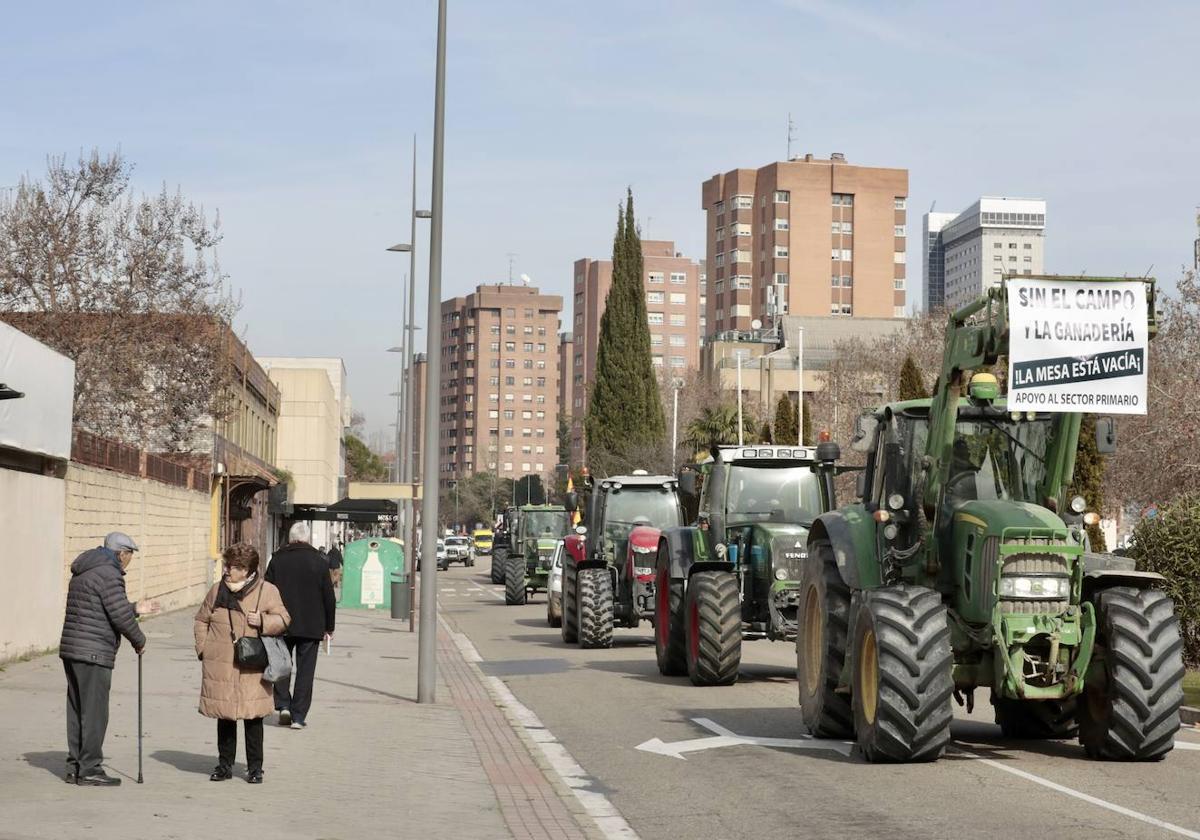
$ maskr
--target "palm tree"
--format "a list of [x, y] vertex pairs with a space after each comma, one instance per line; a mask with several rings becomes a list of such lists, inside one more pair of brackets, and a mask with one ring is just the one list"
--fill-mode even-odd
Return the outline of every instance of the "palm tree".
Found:
[[[712, 454], [718, 445], [736, 444], [738, 440], [737, 407], [729, 404], [722, 404], [715, 407], [704, 406], [700, 415], [688, 424], [683, 442], [698, 452], [705, 450]], [[743, 413], [742, 426], [745, 439], [754, 441], [754, 420], [747, 414]]]

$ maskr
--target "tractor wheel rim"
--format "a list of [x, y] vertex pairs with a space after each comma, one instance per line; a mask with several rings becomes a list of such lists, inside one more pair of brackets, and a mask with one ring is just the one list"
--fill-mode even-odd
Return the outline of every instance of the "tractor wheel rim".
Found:
[[698, 606], [694, 601], [690, 607], [689, 616], [690, 632], [689, 647], [690, 655], [693, 660], [698, 660], [699, 656], [699, 646], [700, 626]]
[[820, 613], [820, 601], [817, 587], [813, 586], [808, 591], [805, 605], [804, 650], [805, 654], [804, 671], [805, 690], [807, 695], [812, 696], [816, 695], [820, 688], [823, 639], [823, 622]]
[[879, 683], [877, 646], [875, 634], [873, 628], [868, 627], [863, 635], [858, 657], [859, 685], [860, 702], [864, 719], [867, 724], [874, 724], [878, 702]]

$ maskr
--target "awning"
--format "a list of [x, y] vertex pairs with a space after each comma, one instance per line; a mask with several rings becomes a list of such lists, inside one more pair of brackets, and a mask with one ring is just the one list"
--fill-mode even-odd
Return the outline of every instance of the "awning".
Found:
[[397, 506], [392, 500], [350, 499], [346, 498], [332, 505], [317, 505], [295, 504], [291, 519], [303, 521], [337, 521], [363, 523], [393, 523], [397, 521]]

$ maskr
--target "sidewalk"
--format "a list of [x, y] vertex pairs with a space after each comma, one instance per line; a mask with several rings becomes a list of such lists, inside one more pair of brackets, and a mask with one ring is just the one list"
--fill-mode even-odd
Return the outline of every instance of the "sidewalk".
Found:
[[129, 645], [123, 643], [114, 677], [106, 750], [108, 772], [124, 779], [117, 789], [81, 788], [65, 784], [64, 675], [56, 655], [7, 666], [0, 677], [0, 838], [205, 838], [248, 835], [256, 840], [377, 837], [534, 838], [595, 836], [595, 829], [583, 823], [565, 785], [550, 781], [484, 688], [478, 669], [465, 661], [445, 632], [440, 633], [437, 704], [416, 704], [417, 638], [404, 623], [369, 611], [340, 611], [331, 655], [320, 655], [308, 730], [294, 731], [266, 722], [264, 785], [246, 785], [241, 726], [235, 779], [215, 784], [206, 779], [216, 762], [215, 722], [196, 713], [201, 669], [193, 654], [191, 610], [145, 621], [148, 647], [144, 660], [144, 785], [136, 785], [137, 666]]

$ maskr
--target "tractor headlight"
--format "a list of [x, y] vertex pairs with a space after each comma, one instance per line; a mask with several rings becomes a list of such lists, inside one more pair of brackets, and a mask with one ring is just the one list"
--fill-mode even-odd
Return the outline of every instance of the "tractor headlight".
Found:
[[900, 511], [904, 506], [905, 499], [903, 495], [898, 493], [893, 493], [887, 498], [888, 507], [894, 511]]
[[1083, 514], [1086, 508], [1086, 500], [1080, 495], [1076, 495], [1071, 499], [1069, 504], [1071, 511], [1077, 514]]
[[1000, 580], [1000, 597], [1019, 599], [1023, 598], [1040, 599], [1065, 599], [1070, 596], [1071, 580], [1067, 577], [1040, 576], [1036, 577], [1026, 576], [1003, 576]]
[[786, 580], [788, 577], [788, 571], [783, 568], [777, 568], [774, 573], [775, 578], [780, 581]]

